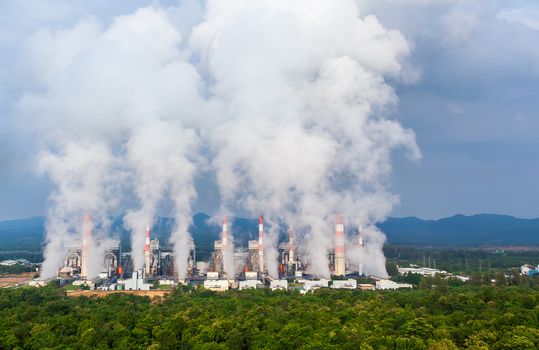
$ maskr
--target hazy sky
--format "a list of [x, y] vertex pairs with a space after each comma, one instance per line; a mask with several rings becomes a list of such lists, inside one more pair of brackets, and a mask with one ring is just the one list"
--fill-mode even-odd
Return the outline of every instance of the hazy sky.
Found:
[[[417, 163], [397, 154], [394, 158], [392, 191], [400, 196], [401, 204], [395, 207], [392, 215], [432, 218], [457, 214], [496, 213], [527, 217], [539, 217], [539, 78], [539, 6], [536, 1], [373, 0], [359, 2], [362, 15], [374, 14], [385, 27], [399, 30], [411, 44], [412, 50], [407, 60], [409, 77], [389, 83], [396, 89], [400, 102], [390, 113], [406, 127], [414, 130], [423, 156]], [[0, 219], [17, 218], [45, 214], [50, 184], [46, 178], [37, 176], [35, 154], [40, 135], [30, 132], [17, 117], [16, 102], [25, 91], [40, 89], [25, 78], [27, 73], [24, 51], [30, 38], [36, 31], [44, 29], [59, 30], [71, 28], [82, 19], [94, 19], [106, 26], [115, 16], [131, 13], [141, 6], [156, 4], [167, 6], [177, 2], [127, 1], [0, 1]], [[210, 173], [197, 180], [198, 198], [194, 210], [213, 211], [218, 205], [218, 195]], [[184, 2], [183, 6], [197, 7], [197, 1]], [[178, 21], [197, 21], [178, 15]]]

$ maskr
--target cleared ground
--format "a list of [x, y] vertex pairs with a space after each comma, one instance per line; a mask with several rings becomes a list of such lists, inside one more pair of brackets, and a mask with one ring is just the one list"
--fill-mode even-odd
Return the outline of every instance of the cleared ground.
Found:
[[23, 284], [27, 284], [29, 282], [34, 278], [35, 274], [35, 272], [30, 272], [26, 273], [14, 274], [0, 276], [0, 288], [2, 288], [14, 286]]
[[65, 294], [69, 297], [78, 297], [82, 296], [91, 297], [97, 297], [101, 298], [113, 294], [129, 294], [141, 296], [147, 296], [152, 299], [158, 297], [164, 297], [173, 291], [167, 290], [115, 290], [111, 291], [105, 290], [67, 290]]

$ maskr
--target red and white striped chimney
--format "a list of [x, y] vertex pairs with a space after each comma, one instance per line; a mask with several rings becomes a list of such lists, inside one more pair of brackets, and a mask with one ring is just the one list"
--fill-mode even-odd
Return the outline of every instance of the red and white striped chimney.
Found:
[[339, 214], [336, 219], [335, 232], [336, 236], [335, 241], [335, 275], [340, 276], [345, 275], [345, 269], [344, 246], [344, 221], [343, 216]]
[[151, 263], [150, 246], [151, 232], [151, 228], [152, 227], [148, 226], [147, 227], [145, 235], [145, 252], [144, 250], [145, 256], [145, 274], [150, 276], [151, 272]]
[[263, 221], [263, 217], [261, 214], [259, 217], [259, 237], [258, 241], [259, 245], [258, 247], [259, 259], [259, 271], [260, 273], [264, 273], [264, 251], [263, 238], [264, 234]]
[[93, 219], [91, 215], [85, 214], [83, 220], [82, 238], [81, 257], [81, 278], [88, 278], [89, 259], [91, 239], [92, 239]]
[[228, 241], [229, 237], [228, 232], [228, 220], [227, 216], [224, 216], [223, 224], [222, 229], [222, 238], [221, 236], [222, 243], [222, 247], [223, 251], [225, 251], [228, 245]]

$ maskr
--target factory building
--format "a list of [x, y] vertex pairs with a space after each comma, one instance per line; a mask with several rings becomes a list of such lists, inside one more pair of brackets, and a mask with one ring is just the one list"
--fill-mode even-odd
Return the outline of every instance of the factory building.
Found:
[[265, 286], [259, 280], [255, 279], [254, 280], [250, 279], [251, 280], [245, 280], [239, 281], [239, 290], [263, 288]]
[[221, 236], [221, 240], [215, 241], [214, 244], [214, 251], [211, 256], [210, 261], [209, 267], [208, 271], [213, 272], [217, 272], [220, 276], [225, 276], [230, 279], [234, 279], [235, 276], [226, 276], [226, 272], [232, 267], [228, 265], [234, 262], [233, 248], [233, 244], [230, 238], [229, 233], [229, 225], [227, 216], [225, 216], [223, 222]]
[[389, 280], [385, 279], [381, 279], [381, 280], [376, 281], [376, 289], [381, 290], [393, 290], [403, 288], [412, 288], [412, 285], [410, 284], [399, 283]]
[[336, 289], [357, 289], [357, 281], [354, 279], [350, 279], [346, 280], [333, 280], [331, 287], [331, 288]]
[[270, 288], [272, 291], [279, 290], [288, 290], [288, 281], [286, 280], [271, 280], [270, 283]]
[[135, 271], [134, 271], [131, 278], [124, 281], [123, 282], [125, 290], [149, 290], [152, 286], [152, 284], [146, 283], [145, 282], [144, 274], [142, 269], [139, 270]]
[[246, 266], [248, 271], [252, 271], [257, 272], [259, 271], [259, 255], [258, 248], [259, 250], [259, 245], [257, 240], [249, 240], [248, 243], [248, 249], [247, 266]]
[[216, 272], [207, 272], [207, 277], [203, 284], [204, 288], [213, 291], [221, 292], [226, 291], [229, 289], [230, 284], [228, 280], [224, 279], [218, 279], [220, 275]]
[[434, 276], [437, 274], [447, 274], [447, 272], [442, 270], [424, 267], [398, 267], [398, 270], [399, 274], [403, 275], [408, 274], [419, 274], [423, 276]]
[[289, 231], [289, 237], [288, 242], [283, 242], [279, 244], [279, 272], [281, 276], [301, 276], [303, 268], [301, 262], [296, 258], [295, 247], [294, 234], [294, 230], [293, 226], [290, 226]]
[[[85, 215], [83, 221], [82, 236], [80, 241], [76, 239], [69, 242], [65, 245], [64, 265], [59, 270], [59, 276], [63, 277], [67, 277], [78, 274], [85, 280], [88, 276], [91, 252], [92, 247], [95, 247], [92, 236], [93, 222], [91, 215]], [[100, 241], [99, 249], [103, 256], [103, 262], [100, 271], [105, 272], [109, 276], [115, 275], [121, 262], [121, 254], [120, 241], [117, 239], [112, 239], [108, 238]]]

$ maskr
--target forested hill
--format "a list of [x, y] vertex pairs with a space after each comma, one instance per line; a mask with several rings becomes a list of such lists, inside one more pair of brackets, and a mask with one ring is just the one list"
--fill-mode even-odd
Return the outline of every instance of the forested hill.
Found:
[[539, 245], [539, 219], [523, 219], [505, 215], [483, 214], [468, 216], [458, 214], [454, 216], [437, 220], [423, 220], [415, 217], [395, 218], [389, 218], [378, 226], [387, 234], [390, 243], [399, 244], [432, 245], [482, 246], [487, 245]]
[[[437, 220], [423, 220], [415, 217], [397, 218], [389, 218], [378, 226], [388, 235], [388, 242], [394, 244], [407, 244], [437, 246], [445, 245], [458, 246], [515, 245], [539, 245], [539, 219], [522, 219], [503, 215], [481, 214], [470, 216], [458, 215]], [[0, 222], [0, 249], [34, 249], [40, 246], [44, 238], [44, 224], [45, 220], [42, 216], [32, 218]], [[210, 249], [214, 240], [218, 239], [220, 230], [220, 223], [210, 221], [210, 217], [203, 213], [198, 213], [193, 218], [193, 224], [191, 231], [198, 247]], [[257, 239], [257, 220], [245, 218], [231, 218], [232, 228], [236, 242], [244, 247], [249, 239]], [[161, 217], [154, 222], [153, 231], [164, 245], [168, 245], [168, 238], [174, 225], [174, 219]], [[124, 229], [122, 217], [113, 218], [112, 233], [121, 238], [124, 249], [129, 249], [129, 233]]]

